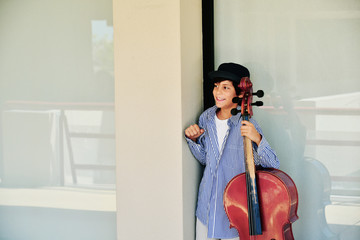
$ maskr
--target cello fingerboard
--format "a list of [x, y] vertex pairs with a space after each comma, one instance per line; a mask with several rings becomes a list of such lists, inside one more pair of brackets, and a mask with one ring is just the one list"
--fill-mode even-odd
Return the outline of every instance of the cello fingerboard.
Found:
[[246, 177], [247, 195], [248, 209], [249, 231], [249, 235], [261, 235], [262, 233], [261, 223], [260, 208], [258, 199], [255, 170], [255, 166], [253, 156], [252, 144], [251, 140], [244, 136], [244, 151], [245, 157]]

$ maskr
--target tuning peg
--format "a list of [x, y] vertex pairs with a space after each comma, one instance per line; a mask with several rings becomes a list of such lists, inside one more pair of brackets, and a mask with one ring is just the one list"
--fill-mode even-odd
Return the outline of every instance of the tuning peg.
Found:
[[233, 104], [234, 103], [241, 103], [242, 99], [243, 98], [235, 97], [232, 99]]
[[264, 96], [264, 91], [263, 90], [259, 90], [256, 92], [251, 94], [254, 95], [255, 95], [260, 98]]
[[250, 104], [253, 106], [263, 106], [263, 102], [261, 101], [257, 101], [253, 103]]
[[242, 111], [237, 109], [238, 108], [233, 108], [231, 111], [231, 113], [234, 117], [236, 115], [240, 112]]

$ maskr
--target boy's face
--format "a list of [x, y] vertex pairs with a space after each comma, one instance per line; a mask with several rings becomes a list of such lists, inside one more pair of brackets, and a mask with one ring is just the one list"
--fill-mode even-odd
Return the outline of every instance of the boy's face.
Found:
[[237, 103], [233, 103], [232, 100], [235, 97], [237, 97], [236, 93], [235, 88], [232, 81], [227, 80], [223, 80], [223, 81], [215, 83], [214, 85], [213, 94], [215, 101], [217, 107], [222, 109], [223, 110], [227, 110], [231, 111], [232, 108], [236, 108], [238, 104]]

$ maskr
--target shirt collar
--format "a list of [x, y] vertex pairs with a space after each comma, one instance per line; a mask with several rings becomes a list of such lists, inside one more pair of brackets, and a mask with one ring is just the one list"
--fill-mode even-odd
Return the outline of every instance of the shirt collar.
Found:
[[[236, 115], [231, 117], [229, 123], [235, 126], [237, 126], [239, 124], [241, 117], [241, 113], [239, 113]], [[215, 115], [218, 108], [215, 104], [211, 109], [209, 113], [209, 118], [210, 116], [213, 120], [215, 117]], [[241, 110], [241, 106], [237, 106], [237, 109], [240, 110]]]
[[[239, 112], [239, 113], [234, 116], [233, 115], [230, 119], [230, 122], [235, 126], [236, 126], [240, 123], [241, 115], [241, 111]], [[240, 110], [241, 110], [241, 107], [242, 106], [237, 106], [237, 109]]]

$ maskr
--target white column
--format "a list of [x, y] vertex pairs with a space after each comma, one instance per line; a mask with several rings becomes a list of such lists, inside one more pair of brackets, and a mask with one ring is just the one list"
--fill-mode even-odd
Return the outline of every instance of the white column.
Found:
[[186, 126], [196, 120], [202, 108], [202, 65], [201, 0], [142, 0], [130, 1], [114, 0], [115, 89], [117, 149], [117, 213], [118, 239], [191, 240], [194, 235], [194, 212], [196, 200], [199, 166], [189, 152], [183, 137], [183, 131]]

